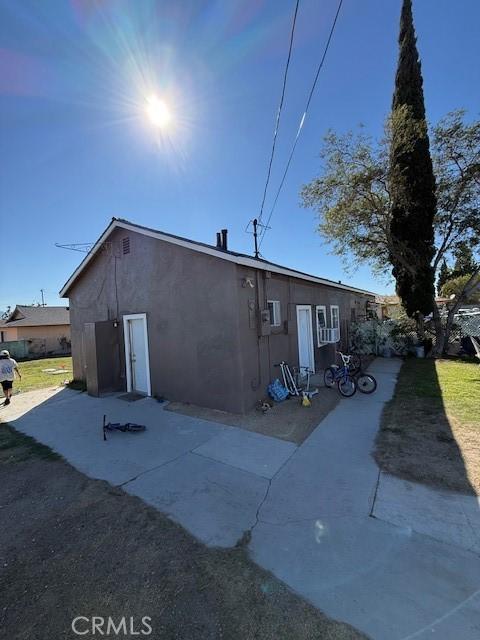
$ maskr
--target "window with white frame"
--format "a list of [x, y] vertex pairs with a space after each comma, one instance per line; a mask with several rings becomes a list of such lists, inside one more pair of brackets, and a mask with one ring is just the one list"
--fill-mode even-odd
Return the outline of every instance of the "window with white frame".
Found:
[[336, 329], [336, 333], [337, 335], [336, 337], [338, 342], [340, 339], [340, 322], [339, 307], [336, 305], [331, 305], [330, 307], [331, 319], [331, 325], [332, 329]]
[[270, 316], [270, 325], [276, 327], [281, 326], [281, 314], [280, 301], [276, 300], [267, 300], [267, 304]]
[[327, 327], [326, 312], [326, 306], [322, 305], [316, 305], [316, 317], [317, 339], [317, 346], [319, 347], [323, 346], [327, 344], [324, 340], [325, 338], [323, 329], [324, 331]]

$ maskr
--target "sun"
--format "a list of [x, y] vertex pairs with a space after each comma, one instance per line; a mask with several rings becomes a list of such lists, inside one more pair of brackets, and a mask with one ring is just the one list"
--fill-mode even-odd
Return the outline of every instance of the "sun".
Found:
[[157, 128], [164, 129], [170, 124], [171, 118], [171, 114], [167, 104], [156, 96], [150, 96], [146, 101], [146, 113], [151, 123]]

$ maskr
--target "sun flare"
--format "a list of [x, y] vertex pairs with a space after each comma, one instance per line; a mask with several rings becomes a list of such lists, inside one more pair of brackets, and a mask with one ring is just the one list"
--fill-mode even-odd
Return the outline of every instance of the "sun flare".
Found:
[[146, 102], [146, 113], [151, 123], [157, 128], [164, 129], [170, 124], [171, 118], [171, 114], [167, 104], [156, 96], [150, 96]]

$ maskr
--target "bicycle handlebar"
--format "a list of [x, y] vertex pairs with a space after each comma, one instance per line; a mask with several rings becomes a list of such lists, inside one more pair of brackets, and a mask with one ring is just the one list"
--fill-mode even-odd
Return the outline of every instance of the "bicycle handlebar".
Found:
[[340, 355], [344, 364], [345, 365], [349, 364], [352, 356], [350, 355], [346, 355], [339, 351], [336, 351], [336, 353]]

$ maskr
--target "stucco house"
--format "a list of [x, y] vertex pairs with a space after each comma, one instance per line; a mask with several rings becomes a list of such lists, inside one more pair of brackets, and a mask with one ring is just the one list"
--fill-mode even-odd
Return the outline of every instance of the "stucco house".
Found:
[[339, 346], [346, 342], [350, 320], [365, 317], [367, 308], [376, 299], [372, 293], [228, 250], [226, 229], [217, 235], [217, 245], [209, 245], [141, 226], [125, 220], [113, 218], [108, 227], [61, 290], [60, 295], [69, 299], [74, 377], [86, 381], [89, 392], [95, 395], [111, 390], [127, 390], [239, 413], [247, 411], [265, 394], [268, 383], [280, 374], [275, 365], [282, 360], [315, 371], [331, 363]]
[[[17, 305], [7, 318], [0, 321], [0, 344], [19, 341], [26, 341], [28, 348], [25, 353], [42, 355], [66, 353], [70, 351], [70, 322], [69, 311], [68, 307], [50, 306], [39, 306]], [[2, 348], [9, 348], [7, 344]]]

